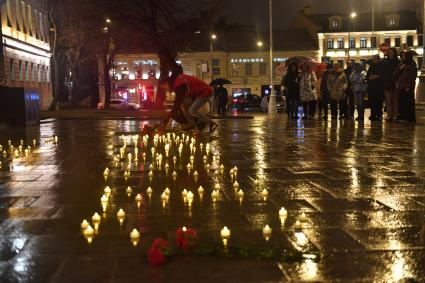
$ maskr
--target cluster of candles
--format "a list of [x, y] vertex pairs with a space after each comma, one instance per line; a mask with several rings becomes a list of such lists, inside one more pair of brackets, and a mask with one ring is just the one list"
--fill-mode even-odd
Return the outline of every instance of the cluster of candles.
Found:
[[[124, 144], [119, 148], [119, 154], [110, 153], [115, 167], [123, 171], [123, 176], [126, 181], [131, 177], [131, 167], [139, 168], [139, 157], [143, 159], [142, 166], [148, 170], [148, 177], [151, 184], [157, 171], [163, 171], [168, 178], [175, 182], [181, 173], [177, 173], [177, 161], [180, 160], [180, 167], [183, 160], [182, 156], [185, 149], [189, 152], [189, 158], [186, 167], [188, 176], [193, 177], [194, 181], [198, 182], [199, 174], [198, 170], [202, 169], [213, 181], [211, 197], [214, 204], [219, 198], [222, 187], [219, 180], [224, 177], [225, 167], [220, 162], [220, 156], [218, 150], [210, 144], [197, 143], [195, 139], [186, 134], [178, 135], [174, 133], [169, 133], [165, 135], [156, 135], [152, 138], [147, 135], [142, 136], [136, 135], [127, 136], [123, 135], [120, 138]], [[100, 215], [95, 213], [92, 218], [92, 225], [85, 219], [81, 224], [82, 233], [90, 244], [98, 232], [101, 221]], [[228, 171], [236, 197], [242, 204], [245, 194], [238, 181], [239, 170], [236, 166]], [[101, 204], [105, 217], [111, 198], [112, 190], [108, 185], [104, 190], [101, 200]], [[191, 207], [195, 199], [194, 192], [183, 188], [181, 195], [184, 203]], [[171, 191], [167, 186], [160, 195], [160, 199], [164, 207], [169, 203]], [[224, 226], [220, 233], [221, 238], [226, 248], [231, 234], [229, 228]], [[130, 233], [130, 241], [135, 246], [139, 243], [140, 233], [135, 227]], [[272, 228], [266, 224], [262, 229], [263, 238], [267, 241], [272, 237]], [[288, 213], [283, 206], [278, 213], [282, 226], [284, 226]], [[124, 209], [119, 209], [116, 215], [119, 223], [123, 226], [126, 216]], [[304, 212], [295, 224], [295, 228], [302, 228], [302, 221], [307, 218]], [[111, 170], [107, 167], [102, 174], [106, 182], [111, 178]], [[141, 205], [144, 197], [139, 193], [134, 198], [138, 209]], [[263, 189], [260, 193], [262, 200], [267, 201], [269, 194], [268, 189]], [[202, 200], [205, 190], [201, 184], [197, 190], [200, 200]], [[145, 191], [150, 201], [154, 191], [150, 185]], [[133, 190], [129, 185], [125, 191], [129, 198], [133, 195]], [[203, 166], [198, 169], [197, 157], [202, 158]], [[260, 190], [260, 180], [254, 180], [254, 186]], [[173, 164], [173, 170], [169, 164]], [[147, 160], [152, 163], [146, 164]]]
[[[12, 141], [8, 140], [6, 147], [0, 144], [0, 158], [4, 160], [0, 160], [0, 168], [1, 170], [5, 164], [9, 163], [10, 169], [13, 170], [14, 166], [13, 162], [21, 161], [25, 161], [30, 157], [33, 152], [33, 149], [37, 147], [37, 142], [34, 138], [31, 145], [30, 143], [25, 144], [24, 140], [20, 140], [18, 146], [14, 146]], [[52, 137], [47, 139], [46, 138], [45, 143], [51, 143], [58, 144], [58, 139], [57, 135]]]

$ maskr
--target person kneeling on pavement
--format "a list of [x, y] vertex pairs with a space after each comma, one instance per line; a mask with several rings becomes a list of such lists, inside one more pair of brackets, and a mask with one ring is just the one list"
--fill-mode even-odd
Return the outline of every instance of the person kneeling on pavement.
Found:
[[[159, 86], [165, 91], [173, 90], [176, 94], [173, 107], [165, 123], [169, 125], [174, 117], [178, 116], [178, 113], [181, 112], [188, 123], [186, 130], [196, 130], [195, 118], [196, 119], [210, 126], [210, 133], [214, 132], [218, 126], [207, 114], [204, 110], [208, 104], [211, 96], [213, 95], [213, 90], [208, 84], [192, 76], [191, 76], [182, 73], [177, 75], [172, 75], [171, 77], [161, 81]], [[198, 130], [203, 130], [201, 126]]]

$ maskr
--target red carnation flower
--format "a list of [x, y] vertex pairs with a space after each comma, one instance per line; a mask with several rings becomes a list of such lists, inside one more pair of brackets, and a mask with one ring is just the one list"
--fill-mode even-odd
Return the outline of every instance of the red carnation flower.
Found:
[[148, 259], [150, 264], [156, 266], [164, 264], [166, 260], [166, 256], [170, 255], [170, 247], [169, 243], [165, 240], [161, 238], [158, 238], [153, 241], [151, 248], [148, 251]]
[[182, 250], [186, 252], [187, 251], [192, 247], [194, 246], [196, 242], [197, 234], [196, 230], [188, 228], [181, 228], [176, 231], [176, 242], [178, 247]]
[[165, 262], [165, 257], [161, 250], [157, 248], [153, 247], [151, 247], [148, 252], [148, 259], [150, 264], [156, 266], [163, 265]]

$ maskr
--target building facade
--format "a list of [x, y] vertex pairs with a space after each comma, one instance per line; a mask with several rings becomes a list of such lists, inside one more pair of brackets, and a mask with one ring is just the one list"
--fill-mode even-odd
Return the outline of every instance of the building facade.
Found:
[[[270, 70], [269, 47], [266, 34], [262, 36], [250, 29], [244, 28], [242, 30], [238, 28], [229, 32], [218, 32], [213, 42], [208, 41], [209, 34], [198, 34], [194, 36], [191, 47], [184, 52], [179, 53], [177, 63], [181, 64], [185, 73], [199, 78], [208, 83], [217, 78], [229, 79], [233, 83], [227, 86], [229, 93], [237, 96], [250, 93], [259, 96], [268, 95], [270, 87]], [[136, 54], [120, 54], [116, 55], [114, 64], [115, 68], [111, 73], [113, 80], [113, 97], [125, 98], [130, 102], [139, 103], [152, 102], [156, 91], [156, 81], [159, 77], [159, 61], [157, 55], [144, 53]], [[276, 89], [280, 94], [280, 84], [283, 74], [283, 65], [288, 58], [295, 56], [302, 56], [314, 58], [318, 58], [317, 46], [307, 31], [303, 30], [276, 32], [274, 45], [275, 49], [273, 61], [274, 76], [273, 80]], [[100, 86], [100, 102], [104, 102], [104, 95]]]
[[415, 11], [392, 11], [388, 5], [383, 13], [377, 13], [373, 14], [369, 13], [339, 14], [312, 14], [311, 8], [307, 7], [301, 12], [297, 16], [292, 23], [292, 28], [307, 28], [311, 34], [317, 36], [318, 46], [318, 51], [322, 61], [335, 62], [339, 62], [345, 67], [347, 60], [364, 61], [368, 60], [372, 55], [379, 54], [381, 57], [385, 55], [380, 51], [380, 46], [385, 43], [388, 47], [394, 47], [400, 50], [412, 49], [418, 53], [417, 60], [419, 66], [422, 66], [423, 56], [423, 36], [417, 33], [417, 28], [421, 26]]
[[50, 73], [50, 65], [51, 51], [49, 41], [49, 35], [48, 12], [45, 0], [7, 0], [1, 2], [2, 47], [3, 49], [2, 85], [13, 87], [23, 87], [29, 89], [36, 90], [40, 96], [40, 105], [41, 109], [47, 109], [50, 105], [52, 98], [52, 91]]

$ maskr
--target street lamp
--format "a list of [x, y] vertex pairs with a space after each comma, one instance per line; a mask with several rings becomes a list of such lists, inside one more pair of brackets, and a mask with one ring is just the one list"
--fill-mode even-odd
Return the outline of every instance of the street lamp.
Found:
[[348, 23], [348, 62], [350, 59], [351, 43], [351, 21], [353, 20], [357, 17], [357, 13], [356, 12], [352, 12], [349, 16]]
[[213, 53], [214, 51], [213, 49], [214, 45], [213, 47], [214, 42], [217, 38], [217, 35], [213, 33], [212, 33], [210, 37], [210, 55], [211, 63], [210, 67], [211, 71], [211, 80], [213, 80]]
[[106, 18], [106, 20], [105, 20], [107, 24], [111, 23], [111, 22], [110, 18]]
[[273, 4], [272, 0], [269, 0], [269, 17], [270, 47], [270, 83], [271, 91], [268, 106], [268, 111], [269, 115], [275, 115], [277, 114], [277, 110], [276, 93], [274, 89], [273, 78], [274, 78], [273, 69]]
[[257, 46], [261, 48], [262, 46], [263, 48], [263, 42], [262, 41], [258, 41], [257, 44]]

